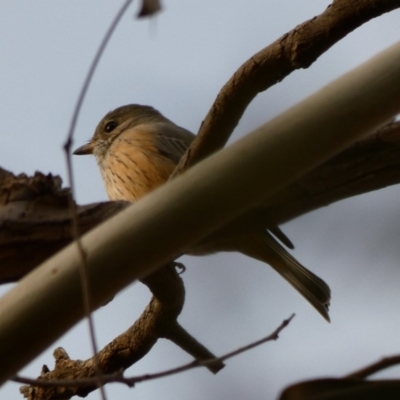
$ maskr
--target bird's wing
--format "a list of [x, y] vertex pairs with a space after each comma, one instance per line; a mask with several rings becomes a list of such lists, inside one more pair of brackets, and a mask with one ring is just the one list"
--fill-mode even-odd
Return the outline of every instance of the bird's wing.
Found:
[[[169, 122], [162, 122], [152, 125], [157, 141], [157, 146], [160, 153], [164, 156], [170, 159], [177, 164], [195, 137], [191, 132], [168, 121]], [[268, 221], [267, 226], [267, 230], [271, 232], [274, 236], [290, 249], [294, 248], [293, 244], [290, 240], [281, 230], [278, 226]]]
[[193, 140], [195, 135], [181, 127], [175, 125], [175, 126], [170, 123], [160, 123], [153, 126], [157, 142], [157, 146], [161, 154], [175, 162], [177, 164]]

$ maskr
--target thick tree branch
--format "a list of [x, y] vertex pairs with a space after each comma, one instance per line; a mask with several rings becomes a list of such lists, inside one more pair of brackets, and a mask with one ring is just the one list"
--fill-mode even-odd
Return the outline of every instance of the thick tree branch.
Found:
[[[68, 189], [61, 189], [61, 178], [50, 174], [46, 176], [38, 172], [31, 178], [23, 174], [16, 176], [0, 168], [0, 283], [15, 282], [45, 260], [72, 241], [71, 218], [68, 206]], [[125, 208], [129, 204], [126, 202], [109, 202], [78, 207], [78, 213], [80, 232], [85, 233], [101, 222]]]
[[266, 206], [268, 215], [279, 223], [285, 222], [313, 210], [323, 207], [340, 200], [400, 183], [400, 122], [393, 122], [383, 127], [373, 134], [355, 144], [304, 176], [268, 201]]
[[[241, 217], [239, 223], [252, 223], [257, 220], [263, 223], [267, 220], [282, 223], [310, 211], [314, 210], [345, 198], [400, 183], [400, 121], [388, 125], [344, 151], [304, 176], [269, 200], [267, 204]], [[61, 189], [59, 177], [44, 176], [38, 172], [32, 179], [22, 175], [14, 178], [12, 174], [0, 169], [0, 199], [1, 203], [0, 211], [0, 283], [16, 281], [72, 240], [70, 229], [71, 220], [68, 209], [65, 190]], [[77, 207], [81, 233], [85, 233], [108, 218], [130, 205], [126, 202], [106, 202]], [[235, 222], [225, 229], [232, 230]], [[9, 176], [7, 182], [1, 179], [5, 176]], [[54, 188], [48, 185], [53, 179]]]

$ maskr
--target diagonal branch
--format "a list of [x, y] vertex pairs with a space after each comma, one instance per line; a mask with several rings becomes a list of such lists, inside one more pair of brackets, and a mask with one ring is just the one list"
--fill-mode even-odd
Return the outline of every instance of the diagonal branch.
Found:
[[224, 146], [241, 118], [247, 107], [257, 94], [280, 82], [291, 73], [297, 69], [307, 68], [332, 46], [358, 27], [372, 19], [400, 7], [400, 0], [359, 0], [355, 1], [341, 0], [334, 0], [323, 13], [301, 24], [285, 34], [271, 44], [254, 55], [239, 68], [220, 91], [205, 119], [195, 140], [180, 162], [173, 174], [174, 176], [220, 149]]
[[[278, 340], [280, 334], [289, 324], [296, 314], [292, 314], [289, 318], [283, 321], [272, 333], [265, 337], [221, 356], [217, 358], [207, 359], [203, 361], [198, 360], [173, 368], [160, 372], [131, 377], [124, 377], [122, 373], [118, 371], [114, 373], [101, 376], [103, 383], [120, 382], [132, 387], [137, 383], [162, 378], [186, 371], [198, 367], [202, 367], [221, 362], [241, 354], [270, 341], [274, 341]], [[37, 385], [38, 388], [50, 388], [49, 393], [53, 387], [70, 387], [79, 386], [80, 388], [85, 387], [86, 390], [82, 390], [81, 395], [85, 397], [88, 388], [93, 387], [96, 382], [93, 378], [89, 377], [81, 378], [69, 378], [48, 380], [41, 378], [49, 372], [45, 366], [40, 379], [37, 381], [29, 378], [18, 376], [13, 379], [14, 382], [24, 383], [33, 386]], [[54, 355], [56, 359], [56, 363], [69, 362], [69, 357], [65, 350], [60, 348], [55, 351]], [[63, 396], [67, 393], [61, 389], [62, 393], [57, 393], [55, 389], [50, 396]], [[29, 395], [32, 388], [26, 387], [21, 388], [22, 393]]]
[[[102, 373], [108, 375], [118, 373], [126, 369], [138, 361], [150, 351], [159, 338], [167, 338], [192, 355], [199, 362], [216, 358], [213, 354], [198, 342], [178, 324], [176, 320], [180, 313], [184, 302], [184, 288], [183, 283], [176, 271], [174, 262], [152, 274], [143, 280], [153, 293], [153, 297], [141, 315], [130, 328], [117, 337], [102, 349], [96, 356], [98, 367]], [[55, 369], [50, 371], [45, 365], [43, 368], [39, 378], [45, 380], [66, 379], [70, 380], [96, 377], [94, 356], [84, 361], [78, 360], [71, 360], [64, 349], [59, 348], [54, 351], [55, 363]], [[43, 400], [68, 399], [76, 395], [84, 397], [97, 388], [95, 380], [84, 385], [68, 386], [36, 386], [22, 387], [21, 391], [25, 398], [32, 400]], [[207, 368], [214, 373], [218, 372], [224, 365], [221, 360], [215, 359], [217, 361], [207, 364]]]
[[[271, 198], [264, 206], [251, 211], [225, 229], [232, 229], [236, 223], [252, 223], [255, 219], [262, 223], [266, 220], [282, 223], [301, 215], [345, 198], [400, 183], [400, 121], [387, 125], [316, 168]], [[71, 221], [68, 211], [65, 189], [61, 189], [60, 178], [43, 175], [39, 173], [30, 178], [22, 175], [16, 177], [7, 171], [0, 169], [0, 283], [14, 282], [21, 278], [43, 261], [71, 242], [73, 238], [69, 229]], [[77, 207], [81, 233], [85, 233], [130, 205], [126, 202], [104, 202]], [[51, 189], [49, 181], [54, 185]]]
[[388, 186], [400, 183], [400, 121], [389, 123], [366, 138], [358, 142], [305, 175], [266, 202], [267, 214], [280, 223], [287, 221], [311, 211], [328, 205], [337, 201], [364, 193], [384, 188]]

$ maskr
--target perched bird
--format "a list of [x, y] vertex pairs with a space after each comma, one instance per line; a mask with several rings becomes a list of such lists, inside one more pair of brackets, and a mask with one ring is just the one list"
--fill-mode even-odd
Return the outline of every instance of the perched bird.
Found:
[[[168, 180], [170, 175], [194, 138], [192, 133], [176, 125], [152, 107], [134, 104], [121, 107], [108, 113], [99, 123], [91, 140], [85, 145], [75, 150], [74, 154], [78, 155], [93, 154], [96, 158], [108, 196], [112, 200], [136, 201]], [[325, 282], [303, 266], [276, 241], [270, 232], [290, 248], [294, 246], [278, 227], [260, 218], [252, 218], [250, 213], [215, 232], [190, 249], [189, 254], [201, 255], [224, 251], [237, 251], [268, 264], [273, 268], [310, 302], [325, 319], [329, 321], [328, 309], [330, 298], [330, 288]]]

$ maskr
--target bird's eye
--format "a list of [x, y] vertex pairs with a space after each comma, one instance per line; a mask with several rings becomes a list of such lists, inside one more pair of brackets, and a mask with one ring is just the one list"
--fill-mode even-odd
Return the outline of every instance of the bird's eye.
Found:
[[112, 120], [113, 121], [109, 121], [105, 126], [105, 132], [109, 133], [113, 131], [118, 125], [117, 122]]

